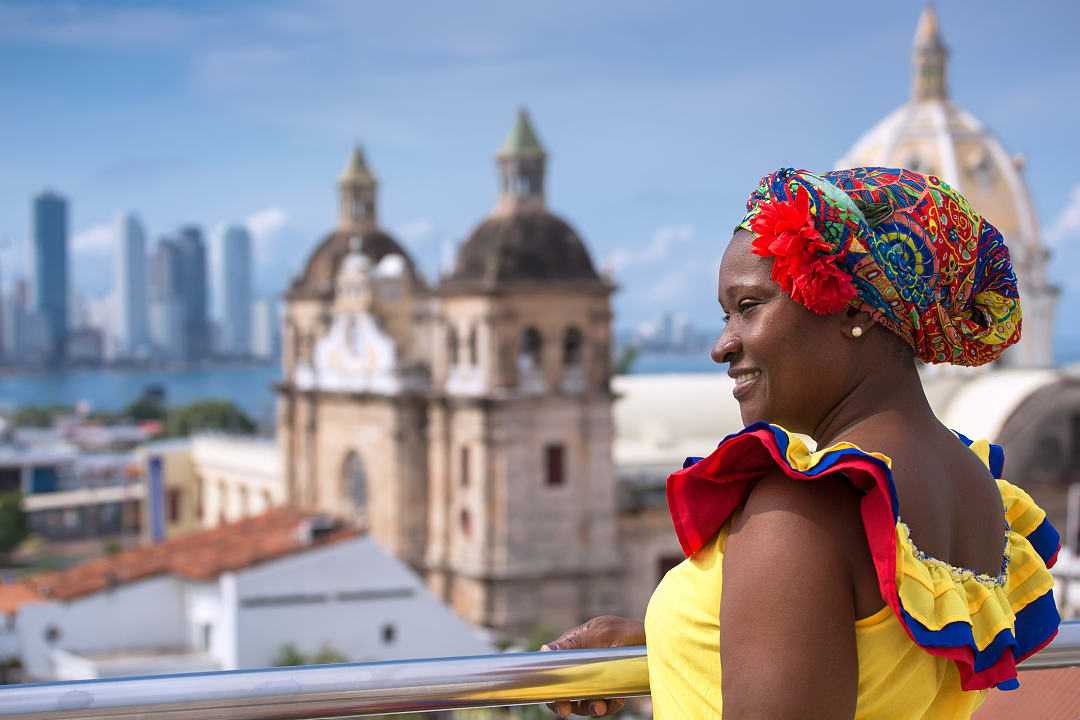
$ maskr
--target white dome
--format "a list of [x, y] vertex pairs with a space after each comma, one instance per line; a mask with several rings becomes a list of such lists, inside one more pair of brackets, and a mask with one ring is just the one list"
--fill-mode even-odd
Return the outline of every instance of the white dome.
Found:
[[1006, 364], [1016, 366], [1049, 366], [1052, 362], [1053, 317], [1058, 291], [1047, 280], [1048, 249], [1042, 243], [1039, 224], [1023, 172], [1023, 158], [1010, 155], [995, 135], [970, 113], [956, 106], [948, 96], [946, 77], [948, 53], [940, 34], [936, 13], [928, 6], [920, 18], [913, 47], [913, 78], [911, 99], [871, 128], [837, 162], [838, 169], [866, 166], [901, 167], [940, 177], [961, 192], [974, 208], [1000, 230], [1010, 251], [1024, 309], [1023, 341], [1005, 356]]

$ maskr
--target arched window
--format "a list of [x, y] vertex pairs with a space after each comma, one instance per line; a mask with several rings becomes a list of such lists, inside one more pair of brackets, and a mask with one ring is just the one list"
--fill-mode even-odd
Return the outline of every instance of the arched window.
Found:
[[457, 332], [452, 325], [448, 325], [446, 337], [448, 362], [450, 366], [456, 366], [459, 362], [459, 344]]
[[563, 343], [563, 365], [567, 367], [579, 365], [581, 363], [584, 343], [582, 333], [575, 327], [569, 327], [565, 333]]
[[367, 506], [367, 489], [366, 476], [361, 459], [355, 451], [350, 451], [346, 457], [342, 467], [342, 484], [344, 496], [351, 500], [357, 512], [366, 512]]
[[538, 370], [541, 366], [543, 343], [542, 334], [534, 327], [529, 327], [523, 332], [518, 357], [519, 368], [527, 370]]

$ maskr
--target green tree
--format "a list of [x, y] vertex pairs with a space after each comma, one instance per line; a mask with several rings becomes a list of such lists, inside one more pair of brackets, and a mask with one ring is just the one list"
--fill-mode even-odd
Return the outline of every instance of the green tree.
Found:
[[123, 410], [122, 415], [129, 418], [134, 421], [139, 422], [156, 420], [162, 422], [166, 421], [167, 411], [160, 399], [151, 395], [145, 395], [137, 400], [130, 404]]
[[232, 402], [221, 400], [203, 400], [168, 411], [165, 423], [165, 434], [174, 437], [187, 436], [199, 431], [208, 430], [250, 434], [256, 431], [256, 424]]
[[311, 659], [311, 664], [320, 664], [343, 663], [348, 662], [348, 658], [344, 654], [329, 643], [324, 643], [316, 654]]
[[275, 667], [292, 666], [307, 665], [305, 656], [300, 651], [294, 643], [286, 643], [280, 647], [272, 663]]
[[0, 494], [0, 555], [7, 556], [26, 539], [29, 533], [29, 524], [27, 516], [22, 506], [22, 494], [18, 492]]
[[18, 427], [51, 427], [55, 416], [72, 411], [70, 407], [62, 405], [27, 405], [16, 410], [12, 418], [13, 424]]

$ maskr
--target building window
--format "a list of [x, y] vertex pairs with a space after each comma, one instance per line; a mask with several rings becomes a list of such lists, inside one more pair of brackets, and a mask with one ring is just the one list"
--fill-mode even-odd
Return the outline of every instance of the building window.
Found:
[[238, 488], [239, 509], [240, 517], [242, 518], [248, 516], [250, 511], [249, 504], [249, 490], [245, 487], [242, 486]]
[[209, 623], [205, 623], [200, 626], [200, 639], [202, 651], [209, 652], [211, 648], [213, 636], [213, 625]]
[[468, 361], [470, 365], [475, 366], [479, 363], [478, 342], [478, 333], [477, 328], [474, 326], [470, 328], [466, 343], [467, 345]]
[[522, 334], [521, 344], [518, 359], [519, 368], [523, 370], [540, 370], [542, 362], [543, 340], [541, 333], [534, 327], [529, 327]]
[[218, 511], [219, 523], [224, 524], [227, 520], [227, 515], [228, 495], [226, 482], [223, 480], [219, 480], [218, 485]]
[[345, 496], [351, 499], [357, 512], [366, 512], [367, 502], [366, 474], [361, 459], [356, 451], [350, 451], [345, 460], [342, 467], [342, 483]]
[[44, 638], [48, 644], [55, 644], [61, 637], [61, 630], [56, 624], [49, 624], [44, 632]]
[[450, 366], [456, 366], [459, 362], [459, 345], [457, 332], [453, 326], [449, 325], [447, 328], [447, 333], [446, 338], [448, 362]]
[[195, 501], [195, 513], [196, 521], [201, 522], [204, 517], [204, 481], [202, 477], [197, 477], [195, 487], [196, 496]]
[[545, 446], [544, 456], [545, 460], [545, 484], [550, 487], [555, 487], [564, 485], [565, 481], [564, 464], [564, 446], [561, 444], [553, 443]]
[[564, 337], [563, 348], [563, 364], [568, 367], [579, 365], [582, 359], [583, 339], [582, 333], [575, 326], [567, 329]]
[[271, 492], [268, 490], [262, 490], [263, 510], [268, 510], [273, 507], [273, 500]]
[[167, 514], [169, 523], [176, 523], [180, 521], [181, 513], [181, 490], [177, 488], [172, 488], [167, 491]]
[[459, 519], [462, 535], [466, 538], [471, 537], [472, 528], [471, 525], [471, 516], [468, 510], [463, 508], [460, 512]]
[[461, 487], [468, 487], [471, 475], [470, 474], [470, 450], [468, 446], [462, 446], [460, 449], [460, 465], [459, 469], [460, 473], [459, 482]]
[[392, 623], [388, 623], [383, 626], [381, 632], [382, 640], [383, 644], [388, 645], [393, 644], [396, 639], [396, 628]]

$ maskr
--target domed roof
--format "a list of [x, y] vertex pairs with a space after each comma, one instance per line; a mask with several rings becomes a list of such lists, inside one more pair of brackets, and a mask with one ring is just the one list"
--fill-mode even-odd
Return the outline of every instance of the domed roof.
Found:
[[475, 228], [459, 250], [454, 271], [447, 280], [451, 283], [466, 282], [481, 282], [488, 284], [522, 281], [602, 281], [594, 267], [588, 251], [578, 234], [568, 223], [548, 211], [540, 209], [493, 215], [486, 219]]
[[911, 99], [878, 123], [859, 139], [837, 164], [838, 168], [865, 166], [899, 166], [940, 177], [965, 195], [975, 209], [989, 219], [1002, 233], [1012, 251], [1014, 263], [1022, 276], [1026, 259], [1039, 255], [1040, 248], [1038, 223], [1027, 185], [1022, 175], [1023, 163], [1019, 157], [1012, 157], [992, 132], [969, 113], [958, 107], [949, 99], [946, 84], [947, 51], [940, 35], [936, 13], [928, 6], [920, 18], [913, 48], [913, 90]]
[[335, 284], [342, 263], [349, 255], [353, 244], [352, 239], [359, 237], [360, 249], [374, 267], [387, 256], [398, 255], [404, 260], [406, 273], [412, 282], [422, 286], [423, 282], [417, 273], [413, 261], [402, 247], [392, 236], [378, 229], [368, 229], [359, 232], [339, 229], [328, 234], [309, 257], [304, 271], [293, 280], [287, 293], [287, 299], [327, 299], [333, 296]]

